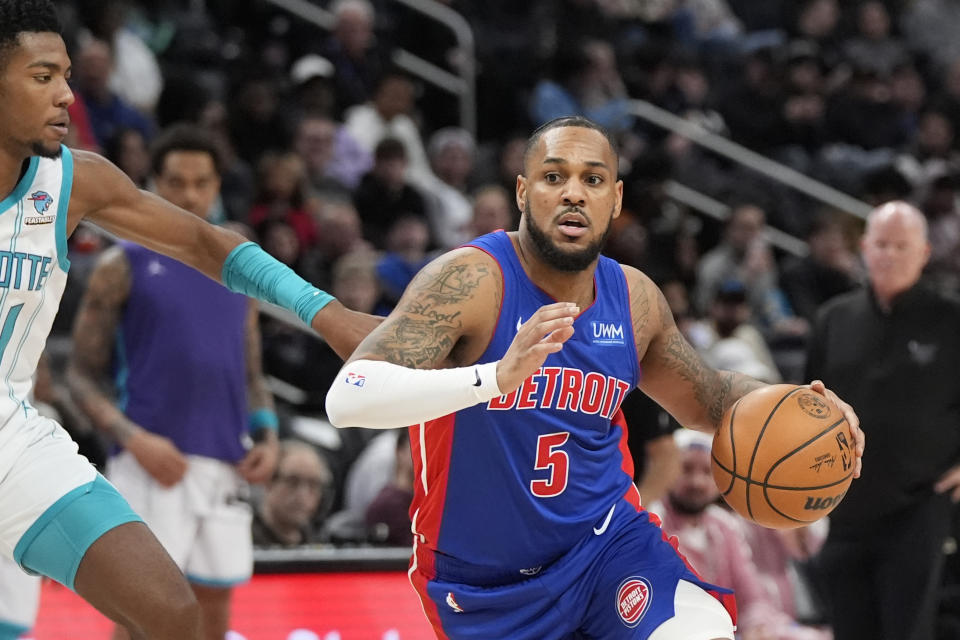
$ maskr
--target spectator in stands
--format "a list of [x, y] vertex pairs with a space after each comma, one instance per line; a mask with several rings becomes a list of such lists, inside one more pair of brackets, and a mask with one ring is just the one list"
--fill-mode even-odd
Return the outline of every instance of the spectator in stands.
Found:
[[783, 138], [781, 108], [782, 98], [780, 78], [775, 67], [774, 52], [773, 48], [760, 48], [749, 53], [743, 62], [739, 77], [731, 80], [731, 86], [720, 98], [720, 110], [733, 138], [742, 144], [762, 153], [778, 145]]
[[413, 118], [415, 87], [411, 79], [402, 73], [393, 72], [383, 76], [378, 85], [372, 101], [352, 106], [345, 112], [344, 121], [347, 130], [371, 155], [380, 141], [388, 136], [399, 139], [405, 146], [409, 163], [409, 177], [414, 183], [429, 178], [430, 170], [420, 131]]
[[424, 216], [404, 215], [393, 221], [386, 238], [386, 250], [376, 265], [381, 289], [383, 293], [384, 315], [393, 308], [412, 279], [426, 264], [432, 256], [428, 251], [431, 242], [429, 224]]
[[381, 140], [376, 146], [373, 167], [363, 178], [354, 195], [357, 211], [363, 223], [364, 237], [380, 250], [386, 248], [386, 236], [393, 223], [402, 216], [409, 215], [427, 217], [427, 203], [421, 192], [410, 184], [407, 179], [408, 162], [405, 148], [402, 142], [395, 138], [388, 137]]
[[928, 108], [922, 112], [913, 138], [904, 153], [897, 158], [896, 167], [912, 184], [916, 193], [921, 194], [927, 190], [932, 180], [952, 172], [960, 171], [960, 154], [955, 150], [956, 137], [953, 123], [945, 113], [938, 109]]
[[948, 294], [960, 294], [960, 208], [958, 208], [958, 191], [960, 191], [960, 174], [950, 173], [934, 179], [927, 188], [923, 202], [923, 211], [928, 221], [931, 250], [930, 259], [925, 269], [925, 273], [933, 286]]
[[867, 0], [859, 4], [856, 10], [856, 20], [857, 34], [846, 41], [843, 48], [844, 56], [856, 67], [865, 69], [869, 68], [884, 76], [888, 76], [899, 66], [909, 60], [909, 55], [903, 42], [891, 34], [891, 18], [885, 3], [879, 0]]
[[325, 286], [332, 287], [332, 274], [333, 264], [341, 257], [354, 251], [368, 251], [374, 248], [364, 237], [362, 231], [362, 224], [355, 206], [347, 199], [329, 199], [325, 200], [311, 199], [308, 203], [308, 208], [317, 230], [317, 241], [304, 257], [304, 274], [309, 276], [311, 282], [323, 282]]
[[337, 113], [342, 115], [349, 107], [365, 103], [374, 95], [383, 74], [382, 56], [386, 53], [377, 46], [374, 32], [375, 14], [374, 6], [366, 0], [336, 0], [331, 7], [335, 20], [333, 31], [321, 52], [335, 67], [334, 79], [337, 101]]
[[391, 481], [382, 488], [366, 509], [365, 517], [369, 538], [373, 543], [395, 546], [412, 546], [411, 521], [409, 511], [413, 497], [414, 473], [409, 435], [405, 429], [397, 432], [394, 471]]
[[309, 187], [314, 193], [321, 194], [329, 192], [342, 193], [346, 190], [356, 189], [365, 173], [372, 167], [373, 159], [370, 153], [357, 142], [344, 126], [336, 122], [329, 117], [318, 112], [313, 112], [302, 116], [297, 124], [292, 145], [305, 163]]
[[552, 62], [554, 67], [551, 79], [541, 79], [534, 88], [530, 103], [530, 118], [538, 126], [557, 117], [575, 115], [584, 116], [616, 133], [624, 132], [632, 126], [633, 118], [628, 109], [626, 89], [617, 67], [614, 51], [609, 44], [600, 40], [588, 40], [559, 47]]
[[120, 128], [107, 140], [103, 150], [105, 157], [115, 164], [140, 188], [146, 188], [150, 170], [150, 159], [147, 142], [139, 130], [132, 128]]
[[762, 334], [750, 321], [751, 313], [746, 289], [742, 283], [736, 280], [728, 280], [721, 283], [711, 304], [708, 318], [697, 335], [698, 343], [694, 345], [702, 354], [705, 360], [714, 367], [741, 372], [768, 383], [781, 383], [781, 376]]
[[306, 170], [302, 158], [293, 152], [268, 152], [262, 156], [258, 169], [257, 194], [254, 205], [249, 212], [248, 219], [251, 226], [260, 235], [262, 225], [270, 220], [284, 221], [295, 230], [302, 251], [306, 251], [317, 242], [317, 227], [307, 208], [306, 201]]
[[764, 237], [766, 214], [762, 208], [752, 203], [743, 203], [733, 207], [725, 225], [723, 238], [717, 246], [702, 257], [697, 269], [697, 286], [694, 292], [695, 307], [702, 312], [707, 312], [722, 282], [733, 280], [739, 281], [746, 289], [751, 310], [751, 321], [766, 332], [802, 332], [804, 327], [800, 326], [784, 308], [777, 284], [777, 266], [770, 247]]
[[378, 309], [381, 295], [377, 273], [377, 255], [373, 252], [360, 250], [352, 252], [340, 257], [334, 264], [332, 272], [333, 280], [332, 289], [344, 305], [350, 309], [367, 313], [383, 315], [384, 309]]
[[252, 526], [254, 545], [259, 546], [296, 546], [321, 541], [321, 535], [315, 528], [315, 519], [323, 504], [330, 501], [331, 473], [325, 461], [310, 444], [294, 440], [285, 440], [280, 443], [280, 452], [276, 471], [267, 486], [262, 500], [255, 510]]
[[253, 169], [239, 155], [230, 130], [228, 109], [222, 100], [212, 99], [206, 101], [199, 114], [197, 123], [212, 134], [216, 138], [223, 157], [223, 169], [221, 195], [219, 203], [225, 218], [247, 223], [249, 211], [252, 206], [256, 188], [256, 179]]
[[82, 102], [98, 145], [102, 148], [118, 129], [127, 127], [137, 129], [145, 139], [149, 140], [153, 134], [154, 127], [152, 122], [127, 103], [110, 88], [110, 76], [113, 65], [113, 55], [109, 45], [101, 40], [91, 39], [82, 45], [76, 55], [74, 74], [77, 100]]
[[[816, 624], [819, 628], [825, 619], [818, 593], [810, 576], [809, 563], [822, 546], [829, 527], [829, 518], [824, 518], [808, 526], [791, 529], [770, 529], [745, 520], [740, 520], [763, 588], [776, 607], [792, 619]], [[823, 627], [819, 636], [812, 636], [827, 640], [830, 636], [828, 628]]]
[[237, 85], [231, 92], [231, 99], [228, 103], [228, 122], [231, 142], [239, 156], [250, 166], [256, 166], [260, 158], [266, 151], [281, 148], [287, 137], [288, 132], [280, 100], [280, 86], [275, 76], [270, 75], [266, 72], [254, 70], [241, 76]]
[[896, 149], [906, 142], [910, 131], [909, 124], [904, 122], [900, 108], [894, 103], [889, 77], [879, 75], [873, 68], [853, 68], [851, 81], [828, 101], [826, 117], [827, 136], [829, 141], [848, 144], [865, 150]]
[[489, 184], [479, 187], [473, 194], [473, 207], [469, 235], [475, 237], [501, 229], [509, 231], [516, 229], [517, 223], [514, 213], [516, 209], [512, 201], [511, 194], [499, 185]]
[[835, 216], [823, 214], [817, 216], [807, 238], [809, 255], [786, 262], [781, 274], [780, 285], [791, 307], [796, 314], [812, 322], [819, 307], [832, 297], [851, 290], [859, 283], [861, 270], [856, 256], [850, 248], [842, 226]]
[[703, 578], [716, 584], [735, 589], [738, 605], [738, 637], [783, 640], [830, 640], [830, 632], [799, 625], [768, 594], [754, 560], [743, 529], [743, 521], [716, 504], [720, 495], [712, 476], [710, 455], [712, 440], [708, 435], [683, 428], [675, 434], [681, 457], [681, 472], [662, 503], [650, 505], [647, 509], [661, 517], [664, 533], [678, 540], [680, 551]]
[[123, 0], [101, 0], [84, 3], [82, 16], [94, 36], [108, 44], [112, 50], [114, 63], [110, 75], [109, 86], [120, 98], [144, 114], [153, 114], [165, 82], [158, 61], [154, 53], [141, 37], [127, 26], [129, 3]]
[[418, 182], [427, 197], [427, 211], [434, 237], [442, 249], [449, 249], [459, 246], [469, 240], [470, 223], [472, 218], [472, 205], [467, 195], [468, 184], [475, 164], [476, 145], [473, 136], [465, 130], [457, 127], [447, 127], [436, 132], [431, 136], [428, 150], [433, 176]]
[[335, 69], [332, 63], [325, 57], [315, 54], [306, 54], [295, 61], [290, 68], [290, 78], [293, 104], [301, 117], [307, 114], [320, 114], [331, 116], [336, 112], [336, 89], [333, 83]]
[[264, 250], [284, 264], [299, 272], [302, 268], [301, 262], [303, 258], [300, 241], [294, 228], [285, 220], [268, 219], [260, 222], [256, 233]]
[[960, 59], [960, 43], [955, 36], [960, 28], [960, 6], [952, 0], [916, 0], [905, 4], [900, 19], [900, 25], [910, 49], [925, 54], [934, 64], [933, 72], [943, 72], [956, 60]]

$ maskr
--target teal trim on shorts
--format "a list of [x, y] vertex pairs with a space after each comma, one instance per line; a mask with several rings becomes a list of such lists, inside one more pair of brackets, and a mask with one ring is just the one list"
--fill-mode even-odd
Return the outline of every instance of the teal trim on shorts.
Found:
[[116, 489], [102, 475], [98, 474], [93, 481], [72, 490], [62, 497], [42, 514], [30, 527], [14, 548], [14, 559], [27, 573], [45, 575], [74, 590], [74, 580], [81, 561], [89, 547], [106, 532], [122, 524], [142, 521]]
[[20, 625], [0, 620], [0, 640], [17, 640], [22, 635], [27, 632], [31, 628]]
[[67, 227], [69, 202], [72, 189], [74, 166], [72, 153], [65, 145], [61, 145], [62, 173], [62, 181], [57, 208], [57, 217], [55, 221], [56, 243], [58, 263], [61, 269], [65, 273], [69, 272], [70, 262], [68, 255], [68, 240]]
[[202, 587], [219, 588], [228, 589], [249, 582], [251, 578], [250, 576], [230, 580], [220, 579], [221, 580], [214, 579], [202, 578], [187, 573], [186, 577], [189, 582]]

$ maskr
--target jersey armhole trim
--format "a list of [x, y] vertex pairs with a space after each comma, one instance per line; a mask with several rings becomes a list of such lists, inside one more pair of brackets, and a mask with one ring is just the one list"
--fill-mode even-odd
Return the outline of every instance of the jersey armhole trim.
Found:
[[506, 280], [504, 272], [504, 266], [496, 256], [489, 250], [485, 247], [476, 244], [468, 243], [461, 248], [470, 248], [481, 252], [488, 256], [497, 266], [500, 274], [502, 295], [497, 313], [497, 318], [482, 352], [481, 353], [481, 359], [487, 352], [496, 337], [498, 328], [501, 321], [507, 294], [506, 289]]
[[67, 228], [69, 203], [72, 187], [74, 168], [72, 152], [66, 146], [61, 145], [61, 161], [62, 180], [57, 209], [57, 217], [55, 223], [56, 249], [59, 268], [65, 273], [69, 272], [70, 262], [68, 255]]

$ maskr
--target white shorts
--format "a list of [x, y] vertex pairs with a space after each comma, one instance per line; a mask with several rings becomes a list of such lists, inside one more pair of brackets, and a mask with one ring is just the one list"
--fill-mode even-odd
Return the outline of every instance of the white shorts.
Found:
[[110, 459], [107, 468], [108, 478], [143, 519], [190, 581], [200, 585], [226, 588], [249, 580], [253, 570], [252, 519], [248, 486], [232, 465], [219, 460], [198, 456], [188, 456], [188, 469], [182, 481], [170, 489], [162, 487], [144, 470], [129, 452], [124, 451]]
[[16, 546], [27, 529], [50, 507], [62, 497], [79, 487], [93, 481], [97, 476], [97, 471], [78, 451], [78, 447], [65, 430], [52, 420], [42, 417], [33, 417], [17, 424], [11, 420], [0, 429], [0, 453], [7, 473], [0, 475], [0, 556], [11, 560]]
[[41, 577], [26, 574], [12, 559], [0, 558], [0, 628], [17, 628], [22, 632], [31, 628], [35, 623], [39, 607], [41, 584]]
[[697, 585], [684, 580], [679, 580], [675, 594], [675, 615], [656, 628], [649, 636], [647, 640], [707, 640], [724, 639], [733, 640], [735, 629], [729, 614], [720, 602]]

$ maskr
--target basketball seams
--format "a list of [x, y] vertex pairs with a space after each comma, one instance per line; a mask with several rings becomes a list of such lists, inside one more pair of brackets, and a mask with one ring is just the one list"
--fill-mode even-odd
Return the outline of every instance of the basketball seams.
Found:
[[752, 479], [752, 470], [756, 461], [757, 453], [768, 425], [771, 421], [778, 410], [789, 397], [804, 389], [803, 387], [794, 387], [780, 398], [768, 414], [760, 431], [755, 440], [754, 446], [747, 472], [747, 485], [745, 490], [747, 511], [751, 520], [756, 522], [751, 503], [751, 488], [752, 484], [760, 484]]
[[736, 449], [735, 440], [733, 436], [733, 428], [736, 412], [741, 400], [739, 398], [732, 408], [727, 426], [727, 430], [730, 438], [731, 455], [733, 470], [727, 470], [711, 451], [711, 456], [720, 468], [730, 473], [731, 477], [729, 486], [725, 491], [721, 491], [722, 496], [728, 495], [733, 488], [737, 477], [736, 472]]
[[842, 415], [840, 419], [825, 429], [783, 456], [772, 465], [770, 467], [762, 484], [766, 485], [771, 475], [778, 466], [797, 453], [817, 440], [828, 434], [847, 420]]

